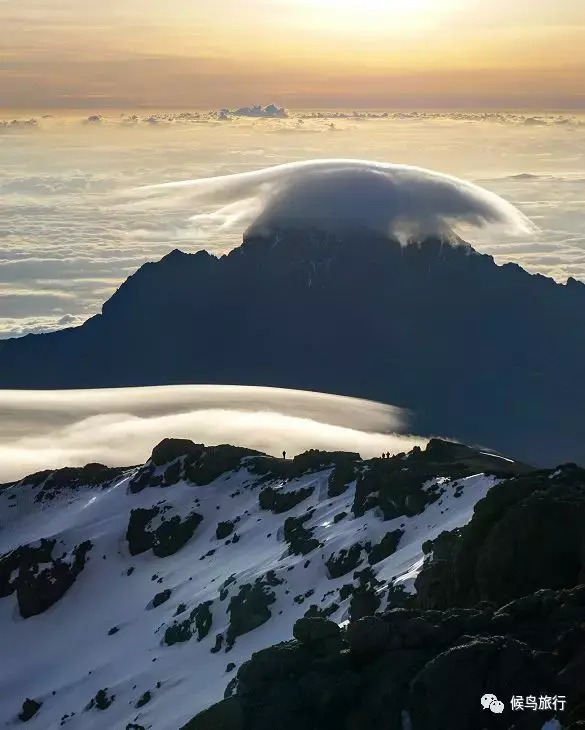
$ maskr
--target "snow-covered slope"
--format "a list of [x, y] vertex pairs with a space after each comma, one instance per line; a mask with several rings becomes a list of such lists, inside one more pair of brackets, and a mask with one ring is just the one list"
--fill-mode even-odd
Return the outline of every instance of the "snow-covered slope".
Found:
[[236, 668], [259, 649], [291, 637], [294, 621], [307, 613], [328, 616], [341, 623], [360, 613], [364, 601], [383, 607], [410, 592], [422, 559], [424, 542], [469, 521], [475, 505], [499, 479], [483, 472], [505, 467], [514, 472], [516, 464], [460, 447], [465, 454], [437, 455], [443, 442], [432, 441], [426, 451], [363, 462], [357, 455], [310, 452], [287, 462], [233, 447], [206, 448], [179, 440], [160, 443], [145, 466], [112, 470], [96, 465], [35, 475], [0, 490], [0, 726], [20, 725], [19, 715], [27, 698], [42, 705], [26, 725], [34, 730], [110, 728], [176, 730], [197, 712], [221, 698]]

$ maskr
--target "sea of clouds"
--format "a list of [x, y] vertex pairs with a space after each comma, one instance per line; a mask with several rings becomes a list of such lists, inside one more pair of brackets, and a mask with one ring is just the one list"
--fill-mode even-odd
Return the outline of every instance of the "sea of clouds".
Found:
[[211, 201], [199, 201], [195, 210], [191, 193], [151, 198], [148, 205], [120, 204], [120, 196], [132, 188], [190, 179], [244, 173], [271, 166], [323, 158], [352, 158], [428, 168], [473, 182], [513, 203], [541, 229], [514, 236], [488, 228], [475, 231], [468, 238], [477, 249], [494, 255], [498, 262], [516, 261], [529, 270], [564, 280], [570, 275], [585, 280], [585, 224], [583, 191], [585, 184], [585, 123], [579, 116], [545, 115], [401, 112], [287, 112], [279, 107], [251, 107], [207, 113], [194, 112], [9, 119], [0, 128], [0, 299], [0, 338], [58, 328], [81, 322], [95, 313], [121, 282], [146, 261], [158, 259], [176, 246], [189, 251], [204, 248], [220, 254], [239, 244], [244, 229], [222, 227], [214, 217], [218, 207]]
[[141, 464], [150, 456], [153, 446], [166, 437], [185, 438], [209, 445], [229, 443], [254, 449], [276, 456], [286, 451], [289, 458], [310, 448], [358, 452], [365, 458], [411, 450], [416, 445], [424, 447], [429, 439], [406, 435], [409, 413], [394, 407], [364, 400], [325, 394], [270, 388], [233, 386], [183, 385], [132, 388], [68, 391], [0, 391], [0, 483], [16, 480], [41, 470], [99, 462], [111, 466], [129, 466]]

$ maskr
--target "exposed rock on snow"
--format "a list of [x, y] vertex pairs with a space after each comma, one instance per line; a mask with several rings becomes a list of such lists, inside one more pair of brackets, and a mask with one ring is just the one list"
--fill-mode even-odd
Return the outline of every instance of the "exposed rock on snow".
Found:
[[[502, 461], [468, 449], [431, 442], [427, 451], [364, 461], [357, 455], [311, 451], [286, 461], [232, 446], [209, 447], [182, 440], [164, 440], [143, 466], [114, 470], [99, 465], [36, 475], [0, 489], [0, 646], [10, 661], [0, 663], [0, 721], [14, 722], [27, 699], [40, 705], [26, 723], [32, 730], [100, 730], [104, 727], [176, 730], [202, 710], [244, 685], [258, 692], [258, 661], [246, 664], [254, 652], [264, 650], [271, 681], [279, 676], [270, 663], [282, 650], [264, 648], [299, 635], [306, 650], [301, 659], [293, 644], [287, 656], [300, 671], [309, 666], [316, 646], [327, 652], [353, 645], [356, 656], [370, 657], [383, 630], [371, 620], [346, 634], [338, 626], [414, 600], [412, 583], [423, 562], [423, 543], [429, 544], [426, 571], [432, 569], [433, 539], [468, 522], [475, 506], [503, 477], [484, 473]], [[192, 727], [232, 727], [249, 710], [229, 699]], [[391, 635], [404, 635], [405, 647], [436, 631], [428, 621], [421, 626], [413, 619]], [[506, 463], [508, 473], [515, 472], [515, 462]]]

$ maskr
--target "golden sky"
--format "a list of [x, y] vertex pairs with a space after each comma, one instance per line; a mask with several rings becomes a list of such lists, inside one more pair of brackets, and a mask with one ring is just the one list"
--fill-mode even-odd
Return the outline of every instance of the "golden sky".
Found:
[[273, 102], [296, 108], [483, 107], [585, 109], [585, 0], [0, 0], [0, 107], [16, 109], [62, 109], [215, 108]]

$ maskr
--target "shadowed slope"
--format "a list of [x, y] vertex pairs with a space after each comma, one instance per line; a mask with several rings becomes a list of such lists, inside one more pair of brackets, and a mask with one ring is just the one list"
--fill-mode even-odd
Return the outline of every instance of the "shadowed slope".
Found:
[[289, 228], [247, 238], [242, 246], [218, 259], [203, 251], [193, 255], [174, 251], [156, 264], [147, 264], [125, 282], [97, 315], [79, 328], [5, 342], [1, 351], [0, 388], [76, 388], [201, 382], [286, 387], [342, 394], [387, 402], [414, 410], [413, 433], [436, 433], [515, 454], [529, 462], [543, 464], [585, 460], [585, 389], [581, 375], [585, 361], [585, 287], [574, 281], [564, 286], [510, 264], [501, 267], [466, 244], [451, 245], [437, 238], [404, 247], [381, 236], [352, 229], [342, 236]]

